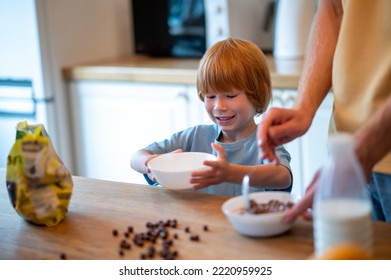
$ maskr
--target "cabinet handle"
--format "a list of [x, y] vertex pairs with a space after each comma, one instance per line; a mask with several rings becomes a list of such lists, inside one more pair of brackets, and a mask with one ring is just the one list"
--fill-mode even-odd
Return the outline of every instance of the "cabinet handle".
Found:
[[179, 99], [184, 99], [186, 103], [189, 103], [190, 101], [190, 99], [187, 93], [185, 92], [181, 92], [177, 94], [176, 98]]
[[[277, 106], [280, 105], [280, 107], [284, 108], [288, 108], [292, 107], [292, 106], [294, 102], [295, 98], [294, 94], [289, 94], [277, 95], [277, 94], [273, 96], [273, 103], [275, 103], [275, 102], [279, 103]], [[276, 106], [276, 105], [273, 104], [273, 106]]]
[[[278, 95], [274, 95], [276, 96], [273, 96], [273, 106], [276, 107], [284, 107], [284, 102], [283, 98]], [[275, 104], [277, 101], [277, 105]]]
[[291, 94], [287, 97], [286, 102], [286, 106], [289, 106], [289, 108], [293, 106], [295, 100], [295, 96]]

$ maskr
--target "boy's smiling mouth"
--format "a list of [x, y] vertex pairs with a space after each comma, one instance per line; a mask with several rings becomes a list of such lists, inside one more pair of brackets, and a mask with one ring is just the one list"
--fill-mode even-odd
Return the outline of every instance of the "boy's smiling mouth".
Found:
[[231, 124], [235, 118], [236, 115], [231, 115], [233, 116], [215, 116], [216, 121], [218, 124], [223, 126]]
[[219, 121], [220, 122], [226, 122], [231, 120], [236, 116], [234, 115], [232, 116], [215, 116], [215, 119]]

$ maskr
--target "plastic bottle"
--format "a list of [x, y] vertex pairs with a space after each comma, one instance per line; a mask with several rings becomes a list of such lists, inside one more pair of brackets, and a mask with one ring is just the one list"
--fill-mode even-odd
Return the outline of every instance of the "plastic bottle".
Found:
[[330, 136], [328, 144], [329, 155], [327, 160], [322, 168], [319, 180], [319, 184], [316, 190], [314, 201], [314, 230], [315, 256], [320, 257], [334, 246], [346, 244], [354, 244], [360, 246], [371, 256], [373, 243], [371, 215], [372, 205], [366, 187], [366, 181], [361, 166], [356, 157], [354, 151], [354, 141], [352, 135], [343, 133]]

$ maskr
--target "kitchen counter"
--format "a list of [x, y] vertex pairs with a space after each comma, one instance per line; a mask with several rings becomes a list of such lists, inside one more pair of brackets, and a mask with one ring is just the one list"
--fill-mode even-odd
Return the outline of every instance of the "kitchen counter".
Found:
[[[75, 177], [73, 194], [66, 218], [59, 225], [52, 227], [37, 226], [27, 222], [15, 212], [9, 200], [5, 184], [5, 169], [0, 169], [0, 259], [140, 259], [149, 245], [138, 247], [131, 240], [136, 233], [145, 232], [147, 223], [157, 223], [158, 221], [177, 220], [177, 227], [169, 229], [169, 236], [175, 243], [170, 247], [178, 252], [176, 259], [232, 259], [270, 259], [308, 259], [313, 252], [312, 223], [299, 219], [290, 231], [279, 236], [267, 238], [248, 238], [237, 233], [231, 226], [221, 210], [221, 206], [229, 197], [209, 195], [190, 191], [172, 191], [162, 188]], [[374, 250], [376, 259], [391, 259], [391, 224], [374, 222]], [[125, 239], [131, 246], [130, 250], [124, 249], [124, 255], [120, 255], [120, 242]], [[134, 231], [128, 238], [124, 235], [130, 225]], [[190, 241], [191, 235], [197, 235], [200, 240]], [[114, 236], [113, 230], [118, 230], [118, 236]], [[154, 246], [158, 248], [161, 244], [157, 242]], [[175, 234], [179, 235], [177, 239], [173, 238]], [[158, 255], [153, 259], [161, 259]], [[185, 232], [188, 226], [189, 232]]]
[[[139, 55], [111, 61], [102, 62], [66, 67], [63, 71], [63, 77], [67, 80], [71, 80], [122, 81], [149, 83], [166, 83], [196, 85], [196, 76], [199, 59], [165, 58], [159, 58]], [[275, 60], [273, 56], [269, 54], [267, 57], [271, 71], [272, 84], [273, 88], [290, 89], [297, 89], [303, 62], [302, 60]]]

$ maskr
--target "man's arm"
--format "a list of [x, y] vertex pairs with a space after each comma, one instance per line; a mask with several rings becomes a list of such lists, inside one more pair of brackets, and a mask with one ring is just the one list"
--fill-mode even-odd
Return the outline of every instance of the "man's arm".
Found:
[[374, 114], [368, 122], [368, 123], [355, 133], [355, 151], [358, 158], [361, 163], [366, 178], [369, 179], [370, 174], [375, 164], [383, 158], [391, 149], [391, 97], [389, 97], [385, 106]]
[[331, 88], [333, 58], [336, 46], [343, 13], [341, 1], [335, 0], [323, 0], [320, 3], [314, 19], [309, 37], [309, 43], [307, 48], [303, 72], [301, 75], [298, 92], [293, 109], [272, 108], [264, 115], [262, 120], [258, 127], [257, 135], [259, 140], [259, 146], [262, 157], [271, 161], [278, 161], [274, 151], [277, 146], [287, 143], [306, 133], [310, 127], [316, 112], [320, 105]]
[[309, 43], [307, 49], [305, 62], [299, 85], [297, 97], [295, 103], [294, 108], [300, 110], [305, 110], [312, 120], [318, 108], [331, 88], [332, 82], [332, 65], [343, 14], [342, 5], [341, 0], [322, 0], [319, 4], [318, 10], [314, 19], [309, 37]]

